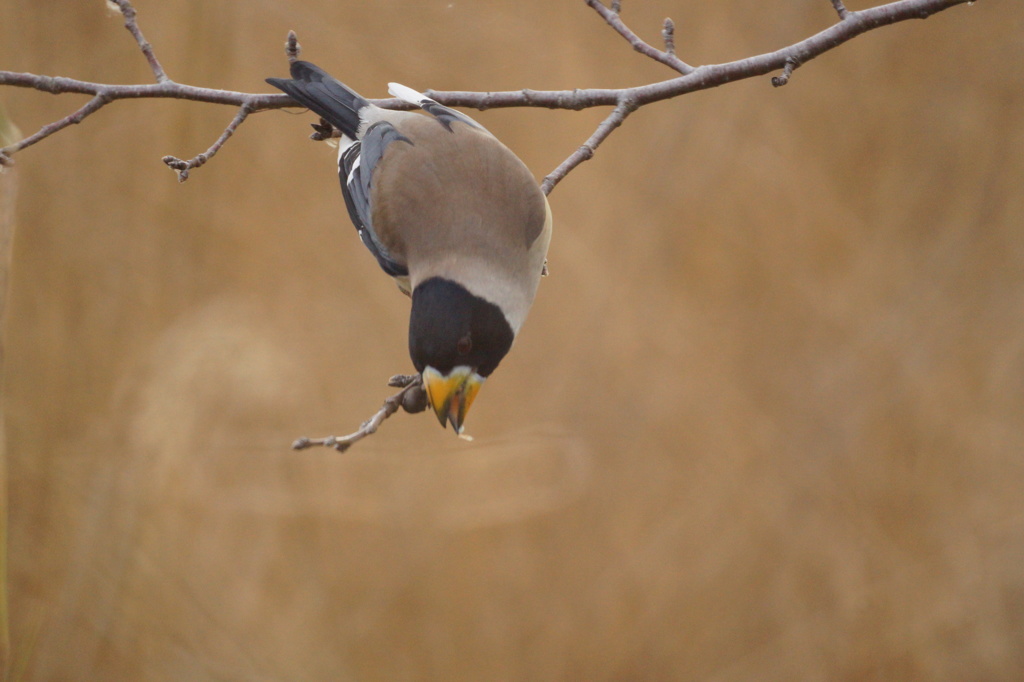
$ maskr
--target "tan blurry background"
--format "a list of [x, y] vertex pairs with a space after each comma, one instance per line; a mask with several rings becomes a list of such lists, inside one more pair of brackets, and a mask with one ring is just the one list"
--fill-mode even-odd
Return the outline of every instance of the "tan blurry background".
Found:
[[[762, 680], [821, 679], [1020, 680], [1024, 674], [1024, 6], [1011, 0], [987, 0], [865, 35], [799, 69], [785, 89], [754, 79], [641, 109], [551, 195], [557, 225], [546, 279], [523, 335], [473, 407], [467, 445], [426, 415], [399, 415], [348, 453], [288, 450], [295, 436], [349, 432], [380, 405], [389, 374], [410, 369], [405, 340], [408, 304], [360, 244], [345, 215], [329, 148], [306, 141], [312, 115], [269, 112], [252, 117], [214, 160], [181, 186], [158, 159], [204, 151], [235, 113], [227, 107], [165, 101], [119, 102], [22, 154], [0, 184], [19, 188], [5, 338], [11, 635], [17, 680]], [[612, 87], [666, 79], [671, 73], [637, 55], [580, 2], [138, 0], [141, 24], [172, 78], [194, 85], [269, 92], [262, 78], [285, 74], [284, 34], [295, 28], [309, 58], [369, 96], [382, 96], [388, 80], [441, 89]], [[0, 2], [0, 68], [108, 82], [148, 82], [152, 75], [121, 23], [98, 1]], [[836, 16], [826, 0], [764, 3], [626, 0], [623, 16], [653, 42], [666, 13], [677, 19], [680, 55], [697, 64], [732, 60], [784, 46], [827, 26]], [[583, 141], [606, 111], [505, 110], [477, 115], [542, 177]], [[76, 108], [82, 99], [3, 88], [0, 102], [26, 134]]]

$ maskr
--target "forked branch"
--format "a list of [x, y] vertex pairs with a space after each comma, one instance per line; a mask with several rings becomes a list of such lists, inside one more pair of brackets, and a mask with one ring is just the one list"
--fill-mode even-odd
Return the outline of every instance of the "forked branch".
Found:
[[[642, 106], [743, 79], [781, 72], [770, 80], [774, 86], [786, 85], [797, 67], [863, 33], [908, 19], [921, 19], [971, 0], [898, 0], [860, 11], [849, 11], [840, 0], [829, 0], [840, 21], [816, 34], [778, 50], [722, 64], [691, 66], [676, 55], [676, 28], [671, 19], [664, 19], [661, 32], [664, 49], [658, 49], [639, 37], [621, 18], [621, 0], [611, 0], [608, 6], [597, 0], [584, 1], [639, 53], [672, 69], [678, 76], [662, 81], [619, 89], [523, 90], [499, 92], [427, 91], [428, 95], [445, 105], [474, 108], [537, 107], [578, 110], [594, 107], [614, 107], [589, 138], [541, 181], [541, 187], [546, 195], [574, 168], [593, 157], [596, 150], [628, 116]], [[63, 118], [43, 126], [36, 133], [0, 149], [0, 170], [12, 163], [12, 155], [84, 119], [114, 101], [124, 99], [155, 98], [181, 99], [237, 107], [237, 112], [218, 139], [206, 151], [188, 160], [166, 155], [162, 160], [178, 173], [179, 182], [188, 179], [190, 171], [208, 162], [251, 114], [271, 109], [298, 106], [285, 94], [246, 93], [198, 87], [173, 82], [138, 26], [137, 13], [129, 0], [107, 0], [123, 15], [125, 28], [130, 32], [152, 71], [155, 84], [115, 85], [0, 70], [0, 85], [30, 88], [53, 94], [75, 93], [93, 96], [86, 104]], [[402, 408], [413, 413], [425, 409], [425, 395], [420, 376], [398, 375], [389, 383], [402, 389], [385, 400], [383, 407], [351, 435], [318, 439], [301, 438], [292, 445], [296, 450], [318, 445], [344, 450], [377, 430], [383, 421]], [[289, 33], [285, 49], [289, 62], [298, 58], [300, 48], [294, 32]], [[395, 98], [373, 101], [384, 108], [407, 109], [411, 107]], [[333, 135], [329, 126], [321, 122], [312, 138], [321, 140]]]
[[[584, 1], [636, 50], [681, 74], [669, 80], [620, 89], [578, 89], [554, 91], [521, 90], [500, 92], [426, 91], [444, 105], [484, 109], [503, 107], [536, 107], [577, 110], [608, 105], [616, 108], [587, 141], [543, 180], [547, 193], [569, 172], [592, 155], [598, 144], [627, 116], [618, 108], [627, 101], [633, 109], [663, 100], [776, 71], [783, 73], [772, 81], [776, 86], [785, 84], [796, 67], [867, 31], [909, 19], [919, 19], [972, 0], [899, 0], [856, 12], [848, 11], [840, 0], [830, 0], [841, 21], [814, 35], [777, 51], [726, 63], [693, 67], [676, 56], [674, 23], [666, 18], [661, 33], [666, 48], [661, 51], [643, 40], [621, 20], [621, 2], [614, 0], [609, 7], [598, 0]], [[187, 179], [189, 170], [199, 167], [215, 154], [249, 114], [297, 105], [285, 94], [246, 93], [198, 87], [177, 83], [170, 79], [138, 26], [137, 14], [129, 0], [110, 0], [123, 14], [126, 29], [131, 33], [153, 72], [156, 84], [114, 85], [0, 70], [0, 85], [32, 88], [53, 94], [74, 93], [93, 95], [93, 100], [66, 117], [45, 126], [27, 138], [0, 149], [0, 163], [9, 165], [12, 155], [85, 118], [111, 102], [122, 99], [155, 98], [180, 99], [238, 107], [238, 112], [221, 137], [205, 152], [186, 162], [173, 156], [167, 164], [179, 172], [179, 179]], [[393, 98], [373, 101], [384, 108], [409, 108], [408, 104]], [[299, 48], [292, 32], [286, 48], [290, 60], [296, 59]]]
[[615, 5], [615, 9], [610, 9], [597, 0], [585, 0], [586, 4], [593, 9], [617, 32], [632, 45], [636, 51], [685, 75], [694, 71], [694, 67], [684, 62], [675, 56], [674, 39], [674, 25], [670, 18], [665, 20], [663, 31], [663, 39], [666, 44], [666, 51], [659, 50], [644, 41], [623, 22], [619, 15], [622, 5]]

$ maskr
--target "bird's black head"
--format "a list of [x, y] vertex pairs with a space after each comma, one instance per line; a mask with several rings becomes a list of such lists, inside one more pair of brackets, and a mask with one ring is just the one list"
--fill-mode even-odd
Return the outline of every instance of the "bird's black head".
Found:
[[413, 292], [409, 332], [410, 353], [414, 366], [422, 375], [428, 399], [442, 425], [452, 424], [457, 433], [461, 433], [466, 414], [484, 380], [490, 375], [510, 349], [514, 338], [513, 330], [498, 306], [470, 293], [466, 288], [450, 280], [436, 277], [420, 283]]
[[409, 346], [411, 358], [416, 369], [421, 372], [428, 366], [443, 374], [448, 374], [455, 366], [467, 366], [484, 378], [489, 376], [508, 352], [514, 339], [513, 331], [499, 306], [472, 294], [458, 283], [437, 276], [418, 284], [412, 295], [412, 306], [409, 329]]

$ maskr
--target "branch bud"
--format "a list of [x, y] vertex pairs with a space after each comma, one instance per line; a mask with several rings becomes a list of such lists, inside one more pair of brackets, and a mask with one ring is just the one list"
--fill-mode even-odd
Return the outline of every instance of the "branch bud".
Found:
[[671, 55], [675, 55], [675, 45], [674, 36], [675, 28], [674, 23], [671, 18], [667, 17], [664, 19], [662, 35], [665, 46], [665, 52]]
[[297, 36], [294, 30], [290, 30], [286, 40], [286, 54], [287, 58], [290, 63], [297, 60], [301, 51], [301, 46], [298, 41]]

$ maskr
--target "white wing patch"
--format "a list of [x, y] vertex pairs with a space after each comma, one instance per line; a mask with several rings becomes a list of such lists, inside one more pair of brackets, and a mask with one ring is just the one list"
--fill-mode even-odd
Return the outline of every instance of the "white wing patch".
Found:
[[419, 106], [424, 101], [433, 101], [422, 93], [398, 83], [392, 82], [388, 84], [388, 91], [391, 95], [409, 103]]
[[350, 169], [346, 179], [346, 185], [351, 185], [353, 182], [354, 176], [356, 172], [360, 166], [361, 162], [361, 155], [357, 156], [353, 164]]
[[341, 159], [346, 150], [356, 141], [343, 134], [341, 138], [336, 138], [338, 151], [338, 161], [340, 162]]
[[468, 116], [458, 111], [442, 105], [424, 94], [401, 84], [392, 82], [389, 86], [389, 93], [394, 96], [406, 102], [413, 104], [434, 117], [446, 128], [450, 131], [452, 123], [459, 122], [481, 130], [486, 130], [478, 123]]

